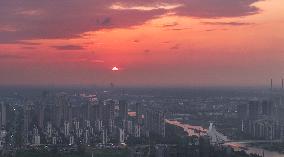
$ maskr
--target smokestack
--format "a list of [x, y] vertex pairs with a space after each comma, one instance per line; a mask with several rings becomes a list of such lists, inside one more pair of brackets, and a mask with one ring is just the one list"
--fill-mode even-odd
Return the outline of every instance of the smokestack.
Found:
[[281, 82], [282, 80], [282, 91], [284, 88], [284, 79], [282, 78]]
[[273, 88], [273, 80], [272, 79], [270, 80], [271, 86], [271, 91]]

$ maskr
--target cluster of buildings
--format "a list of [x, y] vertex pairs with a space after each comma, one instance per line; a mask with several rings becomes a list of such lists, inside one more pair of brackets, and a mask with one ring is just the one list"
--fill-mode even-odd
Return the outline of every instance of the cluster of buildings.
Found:
[[152, 133], [157, 134], [161, 136], [165, 136], [165, 116], [163, 112], [151, 109], [149, 109], [138, 103], [132, 104], [132, 114], [131, 114], [128, 102], [124, 100], [104, 99], [98, 99], [96, 95], [88, 95], [84, 94], [72, 95], [65, 93], [59, 93], [55, 95], [47, 93], [43, 93], [42, 96], [34, 99], [24, 101], [23, 105], [18, 106], [18, 108], [13, 107], [11, 112], [14, 112], [15, 118], [9, 121], [11, 126], [20, 126], [20, 131], [14, 132], [10, 131], [9, 127], [6, 127], [6, 108], [7, 104], [1, 103], [1, 121], [2, 130], [0, 138], [0, 146], [4, 146], [7, 142], [5, 137], [8, 131], [9, 136], [8, 139], [12, 139], [18, 134], [20, 134], [21, 140], [14, 139], [14, 142], [22, 141], [16, 145], [28, 146], [51, 145], [73, 146], [84, 145], [106, 145], [109, 143], [124, 144], [129, 137], [139, 138], [148, 136]]
[[248, 135], [255, 139], [268, 140], [284, 140], [284, 98], [282, 94], [281, 93], [277, 94], [274, 93], [270, 98], [256, 99], [249, 101], [248, 103], [242, 104], [238, 106], [238, 110], [239, 116], [242, 122], [241, 125], [241, 130]]

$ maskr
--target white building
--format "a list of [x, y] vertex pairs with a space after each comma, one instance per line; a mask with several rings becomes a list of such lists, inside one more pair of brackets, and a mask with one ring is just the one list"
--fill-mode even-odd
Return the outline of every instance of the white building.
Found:
[[69, 136], [70, 131], [70, 127], [69, 122], [65, 121], [64, 124], [64, 134], [65, 136]]
[[33, 144], [36, 145], [40, 145], [40, 136], [38, 135], [34, 135], [33, 140]]
[[125, 133], [124, 129], [119, 128], [119, 141], [120, 143], [124, 143], [125, 141]]

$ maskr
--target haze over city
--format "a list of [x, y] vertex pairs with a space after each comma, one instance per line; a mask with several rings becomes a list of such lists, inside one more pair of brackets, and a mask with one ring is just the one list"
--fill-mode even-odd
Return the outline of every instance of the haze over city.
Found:
[[280, 84], [280, 80], [284, 73], [284, 13], [284, 3], [279, 0], [185, 0], [142, 1], [136, 0], [90, 0], [80, 1], [74, 0], [46, 1], [30, 0], [26, 1], [16, 0], [0, 0], [0, 85], [90, 85], [107, 85], [111, 82], [123, 86], [259, 86], [269, 85], [270, 78], [275, 78], [275, 83]]
[[284, 0], [0, 0], [0, 157], [284, 157], [284, 4]]

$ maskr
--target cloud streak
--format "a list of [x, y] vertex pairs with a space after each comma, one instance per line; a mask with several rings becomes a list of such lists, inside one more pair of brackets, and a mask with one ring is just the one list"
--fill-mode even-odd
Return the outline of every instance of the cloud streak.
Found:
[[51, 46], [51, 47], [56, 49], [59, 50], [81, 50], [85, 49], [81, 46], [75, 45], [61, 45], [59, 46]]
[[238, 22], [202, 22], [202, 24], [211, 25], [221, 25], [236, 26], [242, 26], [249, 25], [253, 25], [253, 23]]

